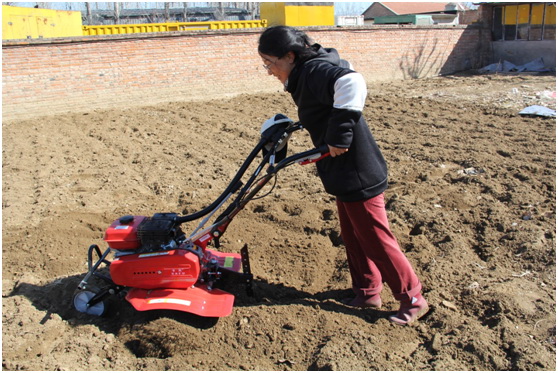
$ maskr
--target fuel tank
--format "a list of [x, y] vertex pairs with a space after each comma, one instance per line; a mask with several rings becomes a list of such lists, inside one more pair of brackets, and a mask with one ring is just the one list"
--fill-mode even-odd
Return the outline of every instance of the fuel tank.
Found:
[[127, 215], [115, 220], [105, 231], [104, 240], [106, 241], [110, 248], [118, 250], [134, 250], [141, 247], [141, 243], [138, 236], [138, 227], [143, 223], [146, 218], [145, 216], [139, 216]]

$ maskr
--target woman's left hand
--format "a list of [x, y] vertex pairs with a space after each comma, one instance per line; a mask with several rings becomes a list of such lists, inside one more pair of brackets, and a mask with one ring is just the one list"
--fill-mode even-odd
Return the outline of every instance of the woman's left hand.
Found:
[[330, 145], [328, 145], [330, 154], [331, 157], [335, 157], [339, 155], [341, 155], [345, 153], [350, 149], [346, 148], [342, 148], [334, 147]]

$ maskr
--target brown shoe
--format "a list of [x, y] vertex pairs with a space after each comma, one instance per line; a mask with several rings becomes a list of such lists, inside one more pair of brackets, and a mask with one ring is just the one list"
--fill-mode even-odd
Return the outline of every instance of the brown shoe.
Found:
[[398, 325], [410, 325], [423, 316], [428, 312], [429, 308], [427, 301], [420, 294], [416, 297], [413, 297], [410, 301], [402, 302], [399, 310], [396, 315], [389, 316], [389, 320], [394, 323]]
[[361, 296], [357, 296], [354, 298], [347, 298], [342, 300], [342, 303], [352, 307], [365, 308], [381, 308], [382, 302], [380, 295], [378, 294], [369, 297]]

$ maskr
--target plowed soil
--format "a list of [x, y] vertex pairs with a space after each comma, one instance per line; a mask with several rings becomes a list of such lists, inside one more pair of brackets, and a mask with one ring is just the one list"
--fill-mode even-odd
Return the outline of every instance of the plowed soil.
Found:
[[[379, 311], [349, 308], [339, 301], [350, 294], [350, 280], [333, 198], [325, 193], [312, 165], [289, 167], [279, 174], [276, 188], [265, 198], [253, 201], [234, 219], [222, 240], [221, 251], [238, 252], [245, 243], [250, 249], [255, 296], [247, 296], [242, 285], [225, 285], [237, 295], [232, 315], [216, 320], [175, 312], [137, 312], [124, 299], [112, 298], [108, 315], [100, 318], [77, 312], [71, 303], [75, 289], [87, 271], [87, 249], [92, 243], [104, 248], [103, 232], [113, 220], [125, 214], [148, 215], [158, 212], [191, 213], [208, 205], [221, 193], [258, 140], [261, 123], [278, 112], [297, 120], [296, 109], [287, 94], [243, 95], [227, 99], [73, 113], [2, 123], [2, 370], [556, 370], [556, 119], [520, 116], [517, 112], [534, 103], [555, 109], [556, 80], [554, 75], [468, 75], [372, 84], [364, 114], [390, 166], [390, 186], [385, 196], [391, 227], [422, 281], [431, 310], [416, 326], [395, 327], [385, 318], [399, 307], [386, 286], [383, 292], [384, 307]], [[290, 139], [289, 153], [311, 149], [308, 135], [300, 131]], [[185, 224], [184, 231], [191, 232], [196, 226]]]

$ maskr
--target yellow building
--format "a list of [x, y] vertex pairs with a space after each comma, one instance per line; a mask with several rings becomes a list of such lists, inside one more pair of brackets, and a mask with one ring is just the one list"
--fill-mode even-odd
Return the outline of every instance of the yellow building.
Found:
[[81, 12], [77, 11], [67, 11], [44, 9], [21, 7], [2, 5], [2, 39], [18, 39], [45, 38], [79, 36], [83, 36], [82, 25]]
[[335, 25], [334, 10], [334, 2], [262, 2], [260, 5], [260, 17], [267, 20], [269, 26], [279, 25], [296, 26], [331, 26]]

